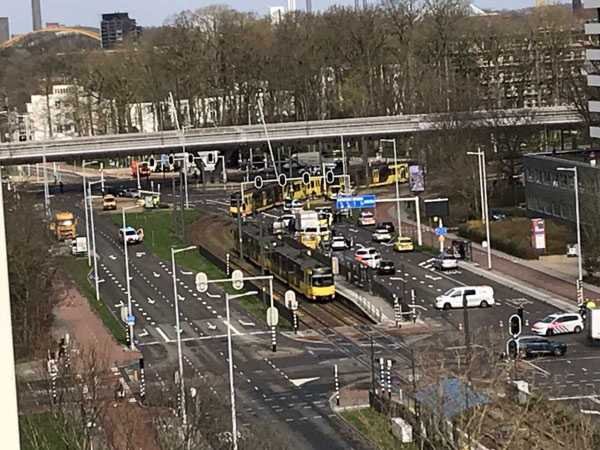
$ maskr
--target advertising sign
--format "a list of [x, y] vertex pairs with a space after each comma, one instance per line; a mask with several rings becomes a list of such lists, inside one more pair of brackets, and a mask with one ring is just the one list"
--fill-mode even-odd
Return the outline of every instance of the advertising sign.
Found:
[[544, 219], [536, 218], [531, 219], [531, 232], [532, 246], [535, 250], [539, 250], [543, 251], [546, 247], [545, 230], [545, 224]]
[[424, 192], [425, 188], [425, 184], [424, 171], [423, 166], [419, 165], [410, 165], [409, 168], [409, 187], [412, 192]]

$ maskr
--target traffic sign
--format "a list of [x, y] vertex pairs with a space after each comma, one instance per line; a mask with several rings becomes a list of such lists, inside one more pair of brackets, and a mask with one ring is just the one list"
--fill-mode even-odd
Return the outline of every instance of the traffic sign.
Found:
[[302, 181], [304, 185], [306, 185], [310, 184], [310, 177], [311, 179], [310, 173], [306, 172], [303, 172], [302, 175]]
[[256, 176], [254, 180], [254, 184], [255, 188], [260, 190], [263, 186], [263, 180], [261, 176]]
[[148, 165], [151, 170], [155, 170], [157, 165], [157, 162], [155, 157], [153, 156], [151, 156], [148, 161]]
[[296, 295], [294, 291], [290, 290], [287, 290], [285, 294], [285, 305], [287, 309], [293, 310], [297, 310], [298, 308], [298, 303], [296, 299]]
[[195, 281], [197, 290], [202, 293], [207, 292], [208, 288], [208, 278], [206, 273], [202, 272], [201, 272], [196, 275]]
[[266, 317], [267, 325], [271, 327], [277, 326], [279, 319], [279, 315], [278, 311], [276, 307], [268, 307]]
[[240, 290], [244, 287], [243, 273], [241, 270], [237, 269], [232, 272], [232, 285], [235, 290]]
[[327, 184], [333, 184], [335, 179], [335, 175], [333, 171], [331, 170], [330, 170], [326, 172], [325, 179]]
[[361, 196], [339, 196], [336, 200], [336, 209], [351, 209], [370, 208], [374, 208], [376, 204], [376, 195], [370, 194], [366, 194]]
[[447, 235], [448, 231], [447, 227], [439, 226], [436, 229], [435, 227], [435, 232], [436, 236], [440, 236], [439, 237]]
[[133, 315], [128, 315], [127, 318], [127, 324], [128, 326], [132, 326], [135, 325], [135, 316]]
[[282, 187], [284, 187], [287, 183], [287, 179], [286, 175], [282, 173], [282, 174], [279, 175], [278, 180], [278, 184]]

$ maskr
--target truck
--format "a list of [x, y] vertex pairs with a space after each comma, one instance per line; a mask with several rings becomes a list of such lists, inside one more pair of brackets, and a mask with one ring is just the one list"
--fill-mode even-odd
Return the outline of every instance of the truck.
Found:
[[86, 256], [87, 254], [88, 249], [87, 242], [87, 237], [77, 237], [71, 241], [71, 252], [73, 256]]
[[585, 327], [588, 331], [588, 336], [591, 341], [595, 343], [600, 343], [600, 309], [589, 309], [588, 307], [586, 314], [586, 320]]
[[50, 229], [54, 234], [57, 240], [62, 241], [68, 239], [75, 239], [77, 236], [77, 220], [72, 212], [68, 211], [60, 211], [55, 213], [52, 221], [49, 226]]
[[316, 211], [299, 211], [295, 213], [295, 234], [298, 240], [304, 245], [312, 249], [316, 249], [321, 241], [321, 225], [319, 215]]

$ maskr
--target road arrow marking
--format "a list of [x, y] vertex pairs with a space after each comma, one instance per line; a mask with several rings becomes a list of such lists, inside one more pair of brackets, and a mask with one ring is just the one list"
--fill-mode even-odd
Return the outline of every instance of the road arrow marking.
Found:
[[438, 281], [442, 279], [442, 277], [437, 276], [425, 275], [425, 278], [435, 281]]
[[255, 327], [255, 323], [246, 321], [242, 320], [244, 319], [239, 319], [238, 321], [242, 326], [247, 327]]
[[159, 278], [160, 276], [161, 275], [155, 272], [153, 272], [153, 276], [156, 278]]
[[155, 300], [151, 299], [153, 298], [147, 297], [148, 303], [151, 304], [155, 304]]
[[218, 294], [211, 294], [210, 292], [206, 292], [206, 295], [210, 297], [211, 298], [219, 298], [222, 297]]
[[184, 275], [188, 276], [193, 274], [193, 272], [189, 271], [190, 272], [181, 270], [180, 272], [183, 276]]
[[216, 330], [216, 325], [211, 324], [213, 323], [208, 322], [207, 325], [208, 329], [211, 330]]
[[114, 261], [115, 259], [116, 261], [117, 257], [113, 255], [109, 255], [109, 258]]
[[320, 377], [314, 377], [310, 378], [307, 378], [293, 379], [288, 380], [297, 387], [299, 387], [307, 383], [320, 379]]
[[139, 258], [140, 258], [146, 255], [146, 253], [144, 252], [136, 252], [136, 257]]

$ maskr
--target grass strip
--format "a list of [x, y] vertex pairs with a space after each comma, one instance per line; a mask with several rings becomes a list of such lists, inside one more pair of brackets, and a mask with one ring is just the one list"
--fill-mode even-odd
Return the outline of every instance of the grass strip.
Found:
[[125, 327], [118, 318], [114, 316], [107, 305], [102, 301], [96, 301], [95, 291], [88, 277], [89, 271], [86, 258], [77, 258], [70, 256], [62, 257], [62, 266], [69, 277], [78, 287], [80, 292], [87, 298], [88, 302], [92, 309], [100, 318], [105, 326], [112, 334], [119, 343], [126, 344], [126, 338]]
[[416, 446], [412, 444], [404, 444], [397, 440], [392, 433], [390, 418], [378, 412], [371, 408], [362, 409], [347, 411], [340, 413], [343, 417], [381, 450], [416, 450]]
[[[164, 210], [151, 210], [141, 213], [131, 213], [126, 215], [127, 225], [137, 229], [142, 228], [144, 232], [144, 243], [148, 249], [162, 260], [171, 263], [171, 246], [182, 247], [186, 245], [176, 233], [173, 221], [173, 212]], [[176, 257], [177, 264], [186, 270], [196, 272], [205, 272], [209, 279], [220, 279], [227, 278], [226, 274], [197, 251], [179, 253]], [[256, 296], [243, 297], [237, 301], [255, 320], [265, 321], [267, 306]], [[200, 212], [195, 210], [186, 210], [184, 216], [186, 226], [191, 225], [200, 217]], [[285, 317], [280, 316], [279, 328], [292, 329], [291, 325]], [[222, 284], [221, 287], [230, 294], [240, 294], [229, 284]], [[118, 215], [112, 215], [113, 221], [117, 226], [122, 226], [122, 217]]]

